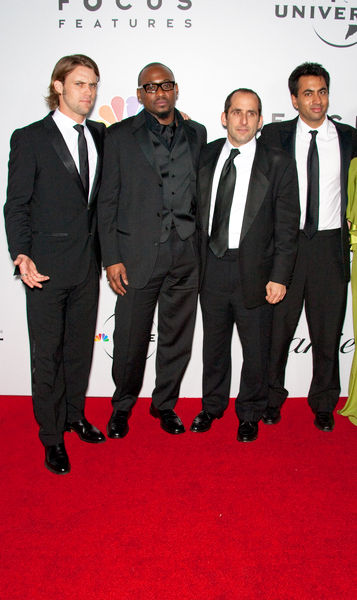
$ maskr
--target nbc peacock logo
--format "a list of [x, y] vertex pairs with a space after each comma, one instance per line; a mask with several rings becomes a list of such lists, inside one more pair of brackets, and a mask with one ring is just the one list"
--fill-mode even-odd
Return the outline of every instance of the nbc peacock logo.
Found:
[[[111, 314], [110, 316], [105, 319], [100, 330], [105, 333], [97, 333], [95, 336], [95, 342], [100, 345], [102, 349], [109, 358], [113, 359], [113, 335], [115, 324], [115, 314]], [[150, 359], [155, 353], [157, 345], [157, 329], [155, 320], [152, 325], [152, 329], [150, 335], [147, 355], [146, 359]]]
[[136, 96], [130, 96], [125, 99], [120, 96], [116, 96], [111, 99], [110, 105], [103, 105], [99, 107], [98, 113], [103, 122], [108, 126], [121, 121], [124, 117], [128, 117], [135, 116], [139, 112], [142, 107], [137, 100]]

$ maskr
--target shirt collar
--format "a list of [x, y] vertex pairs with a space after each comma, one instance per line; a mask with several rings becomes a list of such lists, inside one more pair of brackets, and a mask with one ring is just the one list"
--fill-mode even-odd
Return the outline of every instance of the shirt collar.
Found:
[[[156, 118], [150, 113], [145, 109], [143, 109], [143, 110], [148, 128], [155, 133], [156, 132], [161, 132], [161, 128], [162, 126]], [[174, 120], [177, 124], [178, 126], [182, 123], [183, 119], [181, 115], [177, 109], [175, 109], [174, 114]]]
[[311, 130], [315, 130], [319, 132], [319, 138], [324, 137], [324, 138], [328, 137], [329, 127], [329, 121], [326, 116], [323, 122], [319, 127], [312, 127], [303, 121], [299, 115], [297, 126], [297, 132], [301, 135], [307, 136], [311, 137], [309, 133]]
[[[241, 154], [245, 157], [249, 157], [254, 155], [256, 150], [256, 139], [254, 136], [254, 138], [245, 144], [242, 145], [238, 147], [240, 154]], [[233, 146], [227, 138], [225, 144], [226, 149], [229, 154], [232, 148], [233, 149], [238, 148], [234, 146]]]
[[[79, 124], [71, 118], [66, 115], [57, 108], [56, 109], [53, 114], [53, 116], [54, 120], [61, 125], [64, 129], [65, 128], [69, 129], [75, 127], [73, 126]], [[86, 126], [86, 119], [84, 119], [84, 120], [81, 124], [81, 125]]]

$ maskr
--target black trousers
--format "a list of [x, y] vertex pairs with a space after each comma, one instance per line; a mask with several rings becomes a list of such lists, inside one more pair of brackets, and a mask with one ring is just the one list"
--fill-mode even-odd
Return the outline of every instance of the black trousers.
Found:
[[220, 260], [209, 250], [203, 285], [200, 296], [203, 321], [203, 408], [215, 416], [221, 416], [229, 403], [231, 376], [231, 342], [234, 322], [236, 324], [242, 348], [243, 360], [239, 392], [236, 401], [236, 412], [239, 420], [259, 421], [267, 404], [268, 382], [268, 365], [272, 310], [271, 305], [267, 304], [254, 308], [246, 308], [243, 301], [238, 264], [238, 250], [230, 250]]
[[178, 398], [181, 381], [190, 358], [196, 314], [198, 289], [198, 255], [194, 236], [182, 241], [174, 228], [167, 241], [161, 244], [156, 264], [149, 282], [143, 289], [130, 288], [130, 273], [128, 274], [129, 284], [126, 294], [116, 299], [113, 359], [113, 377], [116, 387], [112, 400], [113, 408], [128, 411], [133, 407], [142, 386], [148, 347], [155, 309], [158, 303], [158, 336], [156, 360], [156, 382], [152, 397], [153, 406], [161, 410], [174, 408]]
[[343, 274], [341, 244], [341, 230], [318, 231], [310, 241], [301, 231], [299, 237], [298, 254], [292, 281], [285, 298], [274, 310], [269, 376], [269, 406], [281, 407], [289, 392], [284, 388], [285, 372], [289, 350], [304, 304], [307, 322], [312, 346], [313, 368], [313, 375], [308, 395], [308, 401], [313, 412], [322, 411], [333, 411], [339, 398], [340, 389], [339, 368], [339, 345], [345, 312], [347, 287]]
[[63, 442], [63, 434], [66, 420], [72, 421], [80, 419], [84, 412], [85, 396], [87, 388], [92, 358], [97, 312], [99, 288], [98, 271], [93, 259], [88, 275], [82, 283], [66, 289], [53, 288], [50, 281], [44, 283], [42, 289], [26, 287], [27, 311], [31, 356], [33, 408], [36, 419], [40, 426], [39, 437], [44, 445], [53, 445]]

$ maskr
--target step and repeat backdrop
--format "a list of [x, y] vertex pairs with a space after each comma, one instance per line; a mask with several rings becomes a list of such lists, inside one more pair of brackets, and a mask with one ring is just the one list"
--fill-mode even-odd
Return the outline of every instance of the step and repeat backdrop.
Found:
[[[230, 91], [238, 87], [254, 88], [262, 98], [264, 122], [294, 118], [295, 114], [291, 104], [287, 84], [288, 75], [300, 63], [308, 61], [321, 62], [331, 75], [330, 104], [329, 114], [356, 127], [357, 113], [357, 0], [304, 0], [300, 2], [264, 0], [4, 0], [0, 4], [1, 58], [1, 94], [2, 132], [0, 140], [0, 175], [1, 197], [5, 203], [9, 141], [13, 130], [40, 119], [48, 112], [44, 99], [54, 65], [61, 56], [74, 53], [83, 53], [92, 57], [99, 65], [101, 77], [96, 104], [91, 117], [109, 125], [135, 114], [140, 109], [136, 99], [137, 74], [144, 65], [153, 61], [163, 62], [173, 70], [180, 89], [178, 108], [207, 126], [209, 140], [226, 135], [219, 122], [224, 100]], [[2, 290], [0, 297], [0, 362], [1, 376], [0, 395], [30, 395], [30, 371], [24, 290], [21, 282], [13, 277], [13, 268], [7, 250], [3, 220], [1, 216], [0, 259]], [[94, 351], [94, 358], [88, 395], [108, 396], [112, 395], [111, 364], [115, 298], [103, 275]], [[311, 344], [303, 315], [291, 345], [286, 382], [291, 396], [307, 396], [311, 372]], [[198, 311], [192, 358], [182, 384], [181, 397], [201, 396], [201, 354], [202, 336], [201, 315]], [[348, 377], [354, 346], [350, 297], [340, 347], [342, 395], [347, 395]], [[154, 383], [157, 330], [154, 320], [147, 360], [147, 368], [141, 396], [150, 396]], [[237, 394], [241, 362], [239, 338], [235, 333], [232, 346], [233, 358], [232, 395]]]

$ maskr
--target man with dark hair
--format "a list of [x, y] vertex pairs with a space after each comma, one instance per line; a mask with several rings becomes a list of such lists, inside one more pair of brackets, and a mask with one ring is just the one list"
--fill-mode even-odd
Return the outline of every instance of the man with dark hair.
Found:
[[251, 442], [257, 438], [259, 421], [265, 408], [268, 389], [267, 368], [268, 364], [272, 305], [279, 303], [284, 298], [295, 261], [299, 214], [296, 167], [293, 159], [279, 149], [269, 149], [255, 137], [262, 124], [260, 97], [253, 90], [241, 88], [228, 95], [221, 118], [222, 124], [227, 130], [227, 139], [220, 139], [210, 143], [202, 152], [199, 171], [199, 211], [201, 238], [202, 286], [200, 296], [203, 320], [203, 389], [202, 410], [194, 419], [190, 429], [194, 432], [204, 432], [209, 430], [214, 419], [221, 418], [228, 404], [231, 378], [231, 342], [233, 327], [236, 323], [242, 347], [243, 359], [239, 392], [236, 401], [236, 410], [239, 421], [238, 441]]
[[196, 310], [198, 286], [198, 258], [196, 244], [196, 174], [200, 152], [206, 141], [206, 131], [203, 126], [190, 120], [184, 120], [175, 108], [178, 87], [171, 69], [160, 63], [150, 63], [140, 71], [137, 96], [144, 109], [140, 114], [109, 127], [104, 156], [103, 180], [98, 203], [99, 229], [103, 259], [110, 285], [118, 295], [115, 312], [113, 364], [113, 377], [116, 387], [112, 401], [113, 413], [108, 424], [108, 437], [122, 439], [128, 432], [128, 418], [141, 388], [148, 346], [155, 308], [158, 303], [158, 340], [156, 362], [156, 383], [152, 397], [151, 414], [160, 419], [162, 428], [168, 433], [179, 434], [186, 430], [174, 410], [178, 397], [181, 381], [190, 357]]
[[304, 63], [293, 71], [289, 79], [292, 104], [300, 115], [294, 120], [269, 124], [263, 128], [261, 139], [270, 146], [280, 147], [296, 158], [298, 174], [301, 217], [297, 259], [291, 286], [285, 299], [274, 311], [270, 365], [268, 406], [262, 420], [268, 424], [276, 424], [281, 420], [280, 409], [288, 394], [284, 384], [289, 348], [304, 305], [312, 345], [313, 363], [313, 375], [308, 395], [308, 402], [315, 416], [314, 424], [321, 431], [332, 431], [334, 424], [333, 411], [339, 398], [340, 388], [338, 352], [345, 310], [350, 258], [346, 217], [347, 189], [347, 176], [350, 159], [357, 154], [357, 132], [353, 127], [334, 121], [327, 116], [329, 97], [329, 73], [318, 63]]
[[42, 120], [14, 132], [11, 139], [7, 200], [4, 209], [9, 251], [26, 290], [27, 310], [31, 357], [33, 406], [35, 416], [40, 426], [39, 437], [45, 448], [45, 466], [55, 474], [69, 473], [70, 465], [63, 438], [64, 431], [74, 430], [84, 442], [99, 443], [105, 441], [105, 436], [84, 417], [84, 406], [92, 356], [97, 311], [100, 267], [99, 243], [96, 226], [96, 201], [101, 175], [101, 164], [105, 130], [104, 125], [85, 119], [95, 102], [99, 71], [95, 62], [81, 54], [60, 58], [54, 69], [49, 90], [48, 104], [52, 108], [59, 107]]

